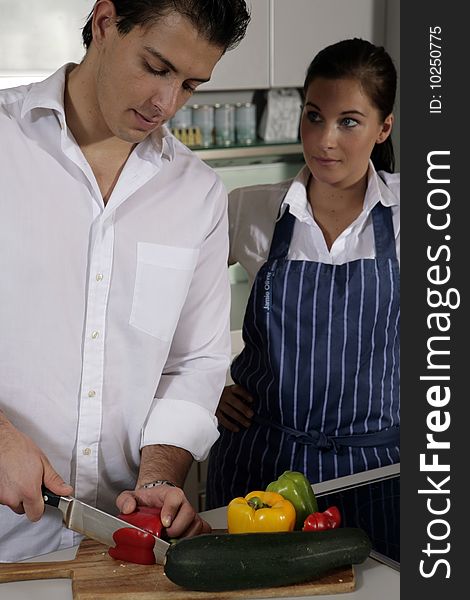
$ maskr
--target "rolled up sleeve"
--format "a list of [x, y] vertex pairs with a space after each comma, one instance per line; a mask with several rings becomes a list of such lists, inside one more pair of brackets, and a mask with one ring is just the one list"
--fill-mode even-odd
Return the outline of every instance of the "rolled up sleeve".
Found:
[[217, 439], [219, 435], [217, 428], [217, 420], [208, 410], [190, 401], [166, 398], [158, 399], [154, 408], [150, 415], [142, 436], [142, 446], [157, 444], [176, 446], [190, 452], [196, 461], [203, 461], [207, 456], [211, 447]]
[[153, 405], [142, 431], [141, 446], [156, 444], [172, 445], [188, 450], [198, 462], [204, 460], [218, 437], [217, 422], [215, 413], [225, 381], [230, 361], [230, 287], [227, 268], [228, 246], [227, 194], [218, 180], [212, 191], [215, 198], [212, 221], [200, 250], [199, 256], [187, 297], [180, 316], [163, 373], [158, 386]]

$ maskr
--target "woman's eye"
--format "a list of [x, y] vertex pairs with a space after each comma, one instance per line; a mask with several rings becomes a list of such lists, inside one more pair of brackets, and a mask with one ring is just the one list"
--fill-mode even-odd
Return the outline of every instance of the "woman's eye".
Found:
[[342, 125], [343, 125], [348, 128], [350, 128], [354, 127], [358, 125], [358, 121], [352, 118], [344, 118], [342, 121]]
[[318, 113], [314, 111], [308, 111], [307, 113], [307, 117], [310, 122], [316, 122], [320, 121], [320, 117]]

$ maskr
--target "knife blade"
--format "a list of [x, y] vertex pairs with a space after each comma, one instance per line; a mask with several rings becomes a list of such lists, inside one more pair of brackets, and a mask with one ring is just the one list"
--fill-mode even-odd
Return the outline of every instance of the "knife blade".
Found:
[[[143, 532], [148, 535], [150, 533], [145, 530], [89, 505], [71, 496], [58, 496], [43, 486], [42, 491], [43, 499], [45, 504], [57, 508], [62, 512], [64, 525], [68, 528], [85, 536], [101, 543], [109, 547], [115, 545], [113, 537], [113, 533], [122, 528], [132, 528]], [[153, 535], [155, 541], [153, 551], [157, 564], [164, 564], [166, 554], [171, 544]]]

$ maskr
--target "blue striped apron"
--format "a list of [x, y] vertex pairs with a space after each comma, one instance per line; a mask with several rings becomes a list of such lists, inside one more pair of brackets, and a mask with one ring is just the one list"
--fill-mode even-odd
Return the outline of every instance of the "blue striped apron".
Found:
[[244, 386], [256, 398], [253, 407], [256, 413], [251, 426], [236, 433], [220, 427], [221, 436], [210, 452], [206, 498], [206, 509], [227, 504], [231, 499], [257, 489], [263, 489], [285, 470], [301, 471], [314, 483], [394, 463], [399, 460], [399, 272], [391, 210], [378, 202], [372, 211], [376, 258], [355, 260], [341, 265], [286, 259], [296, 219], [287, 209], [276, 225], [268, 259], [256, 276], [248, 303], [243, 326], [244, 349], [232, 364], [231, 373], [234, 382]]

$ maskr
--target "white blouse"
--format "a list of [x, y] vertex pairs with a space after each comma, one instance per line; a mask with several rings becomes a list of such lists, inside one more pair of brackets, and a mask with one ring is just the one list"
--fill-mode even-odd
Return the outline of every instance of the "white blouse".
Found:
[[288, 260], [306, 260], [331, 264], [341, 264], [362, 258], [375, 258], [374, 236], [371, 211], [378, 202], [391, 207], [392, 213], [398, 260], [400, 256], [400, 177], [398, 173], [392, 174], [381, 172], [379, 177], [370, 161], [368, 175], [368, 183], [362, 212], [353, 223], [342, 232], [329, 250], [320, 228], [314, 219], [307, 195], [306, 187], [310, 172], [305, 165], [294, 179], [275, 184], [258, 185], [235, 189], [229, 195], [230, 265], [238, 262], [246, 269], [251, 285], [259, 269], [268, 257], [276, 219], [283, 214], [287, 207], [296, 218], [292, 239], [288, 254]]

